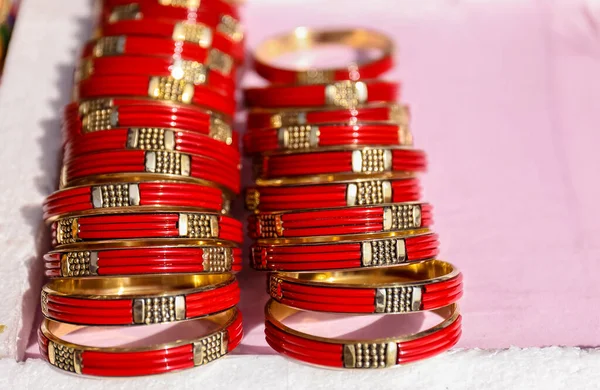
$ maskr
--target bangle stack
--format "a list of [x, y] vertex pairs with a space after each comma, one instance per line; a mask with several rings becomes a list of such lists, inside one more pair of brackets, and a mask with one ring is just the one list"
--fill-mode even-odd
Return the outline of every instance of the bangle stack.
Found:
[[[237, 67], [243, 63], [244, 43], [237, 6], [225, 0], [181, 1], [147, 0], [103, 0], [95, 38], [86, 44], [75, 73], [74, 100], [64, 109], [63, 142], [63, 164], [59, 190], [48, 197], [43, 206], [45, 221], [52, 227], [52, 250], [44, 256], [45, 274], [50, 280], [40, 293], [44, 320], [38, 333], [40, 355], [52, 365], [72, 373], [96, 376], [132, 376], [156, 374], [204, 365], [234, 350], [242, 339], [242, 317], [237, 308], [241, 293], [234, 273], [241, 270], [242, 223], [229, 215], [232, 200], [239, 194], [241, 161], [238, 135], [233, 129]], [[208, 334], [185, 337], [177, 333], [167, 344], [147, 342], [140, 347], [101, 347], [72, 341], [74, 333], [97, 326], [156, 326], [188, 320], [192, 329], [210, 325]]]
[[[250, 253], [252, 268], [268, 272], [267, 290], [271, 298], [265, 309], [267, 342], [276, 352], [307, 363], [338, 368], [384, 368], [424, 359], [447, 350], [456, 344], [461, 335], [461, 318], [457, 303], [462, 294], [462, 275], [454, 265], [438, 259], [438, 235], [431, 231], [432, 206], [420, 200], [420, 188], [417, 175], [426, 169], [425, 153], [414, 148], [409, 125], [410, 115], [408, 107], [397, 103], [399, 84], [377, 78], [393, 67], [393, 43], [385, 34], [361, 29], [319, 31], [299, 28], [292, 32], [266, 40], [253, 53], [254, 70], [273, 85], [245, 90], [245, 99], [249, 107], [248, 128], [243, 140], [246, 153], [253, 157], [256, 184], [245, 193], [246, 207], [253, 212], [248, 221], [248, 235], [255, 240]], [[408, 313], [431, 312], [442, 318], [434, 327], [401, 336], [368, 340], [345, 340], [321, 337], [293, 329], [283, 323], [299, 311], [378, 315], [398, 314], [401, 323]], [[381, 55], [367, 62], [331, 69], [294, 69], [275, 65], [278, 56], [327, 44], [341, 44], [358, 50], [377, 49]]]

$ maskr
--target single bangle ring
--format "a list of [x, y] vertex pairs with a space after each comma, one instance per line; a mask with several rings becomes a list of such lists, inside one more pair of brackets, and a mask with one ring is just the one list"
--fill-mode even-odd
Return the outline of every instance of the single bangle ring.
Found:
[[251, 211], [259, 210], [267, 212], [281, 210], [293, 210], [317, 208], [331, 208], [351, 206], [359, 206], [388, 203], [396, 203], [416, 201], [420, 199], [421, 189], [418, 179], [414, 178], [392, 180], [358, 180], [350, 182], [297, 186], [259, 186], [252, 188], [247, 188], [245, 194], [245, 201], [247, 209]]
[[179, 370], [204, 365], [223, 356], [235, 349], [242, 339], [243, 331], [241, 314], [235, 307], [226, 311], [196, 320], [198, 324], [207, 321], [216, 323], [219, 327], [206, 336], [191, 340], [179, 340], [171, 343], [138, 348], [119, 347], [105, 348], [80, 345], [65, 341], [61, 337], [86, 327], [76, 326], [46, 319], [42, 323], [38, 335], [39, 348], [42, 358], [54, 366], [68, 372], [85, 375], [96, 376], [123, 377], [157, 374]]
[[350, 239], [324, 243], [277, 245], [262, 243], [255, 243], [251, 248], [251, 263], [254, 269], [260, 270], [283, 271], [310, 271], [350, 269], [393, 266], [406, 263], [426, 260], [435, 258], [438, 254], [438, 247], [439, 243], [437, 234], [427, 232], [423, 234], [414, 234], [402, 236], [377, 235], [367, 240]]
[[430, 227], [432, 223], [432, 206], [426, 203], [400, 203], [377, 206], [362, 206], [332, 209], [321, 209], [281, 212], [261, 213], [250, 215], [248, 219], [248, 234], [251, 238], [258, 239], [331, 236], [413, 230]]
[[[238, 272], [242, 269], [241, 248], [218, 245], [214, 242], [204, 241], [196, 241], [193, 246], [148, 246], [99, 249], [92, 247], [66, 249], [47, 253], [44, 257], [45, 275], [51, 278], [81, 278], [99, 276], [119, 276], [142, 275], [165, 273], [209, 273]], [[179, 241], [173, 241], [170, 245], [179, 245]]]
[[431, 328], [417, 333], [401, 337], [372, 340], [345, 340], [319, 337], [297, 331], [283, 324], [283, 320], [299, 311], [298, 310], [272, 300], [267, 303], [265, 310], [266, 322], [265, 334], [267, 342], [274, 350], [291, 358], [311, 364], [337, 368], [375, 369], [390, 367], [424, 359], [436, 355], [449, 349], [457, 343], [461, 334], [461, 317], [456, 304], [433, 311], [443, 318], [442, 322]]
[[[273, 83], [291, 83], [306, 84], [325, 83], [340, 80], [350, 80], [369, 79], [378, 77], [393, 67], [393, 57], [394, 45], [392, 40], [386, 35], [375, 31], [363, 29], [337, 30], [312, 30], [305, 27], [300, 27], [291, 32], [273, 37], [262, 42], [255, 51], [253, 57], [253, 66], [255, 71], [264, 78]], [[357, 50], [379, 49], [382, 53], [373, 60], [361, 63], [353, 63], [344, 68], [320, 68], [296, 69], [292, 67], [285, 68], [277, 66], [272, 62], [275, 58], [288, 53], [301, 50], [309, 50], [321, 45], [331, 45], [334, 44], [345, 45]]]
[[229, 216], [214, 213], [174, 212], [152, 213], [118, 214], [102, 214], [58, 219], [52, 225], [53, 246], [82, 242], [90, 243], [104, 240], [182, 238], [219, 239], [241, 244], [243, 240], [242, 226], [241, 222]]

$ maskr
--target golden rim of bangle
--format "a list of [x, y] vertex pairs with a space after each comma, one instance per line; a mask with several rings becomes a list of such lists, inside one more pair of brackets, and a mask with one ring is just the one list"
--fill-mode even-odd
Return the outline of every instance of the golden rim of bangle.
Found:
[[431, 312], [443, 318], [442, 322], [428, 329], [412, 334], [404, 336], [376, 339], [368, 340], [327, 338], [308, 334], [293, 329], [285, 325], [281, 322], [295, 313], [304, 312], [304, 310], [294, 308], [280, 303], [271, 298], [267, 303], [265, 309], [265, 315], [268, 321], [284, 332], [290, 334], [306, 339], [331, 344], [337, 344], [376, 343], [395, 343], [411, 341], [425, 337], [449, 326], [456, 321], [460, 314], [458, 305], [455, 303], [439, 309], [432, 310]]
[[190, 248], [207, 247], [238, 248], [240, 246], [229, 241], [218, 239], [196, 239], [174, 238], [169, 238], [168, 240], [162, 239], [149, 239], [117, 240], [106, 240], [91, 242], [79, 242], [61, 245], [60, 248], [47, 252], [50, 254], [77, 251], [96, 251], [118, 249], [128, 249], [133, 248], [137, 249], [152, 248], [173, 248], [192, 247]]
[[405, 179], [419, 177], [414, 172], [402, 171], [390, 171], [392, 172], [374, 173], [351, 173], [310, 175], [294, 177], [285, 177], [270, 179], [265, 179], [257, 178], [255, 181], [256, 186], [261, 186], [266, 187], [271, 186], [276, 187], [302, 185], [331, 184], [354, 182], [361, 180], [363, 181], [382, 180]]
[[351, 152], [355, 151], [380, 150], [384, 150], [396, 151], [394, 150], [412, 151], [414, 150], [424, 152], [420, 149], [417, 149], [411, 146], [376, 146], [350, 145], [344, 146], [335, 146], [325, 148], [312, 149], [304, 150], [297, 150], [293, 149], [289, 150], [278, 150], [266, 153], [261, 154], [266, 157], [286, 155], [295, 154], [307, 154], [320, 153], [324, 151], [331, 152]]
[[227, 285], [235, 280], [233, 273], [203, 274], [180, 274], [146, 275], [130, 277], [93, 277], [77, 279], [64, 279], [60, 278], [51, 280], [43, 287], [42, 291], [48, 294], [73, 298], [98, 299], [126, 299], [164, 297], [175, 294], [184, 295], [200, 291], [217, 288]]
[[404, 264], [398, 267], [388, 267], [353, 270], [313, 272], [280, 272], [272, 273], [271, 276], [279, 280], [292, 283], [320, 287], [353, 288], [385, 288], [402, 287], [408, 285], [417, 287], [445, 281], [460, 275], [458, 269], [451, 264], [440, 260], [427, 260], [419, 262]]
[[306, 237], [257, 239], [253, 241], [260, 246], [270, 246], [275, 247], [317, 244], [321, 243], [332, 244], [362, 243], [368, 241], [392, 239], [404, 239], [434, 233], [430, 228], [423, 228], [419, 229], [407, 230], [392, 232], [367, 233], [339, 236], [320, 236]]

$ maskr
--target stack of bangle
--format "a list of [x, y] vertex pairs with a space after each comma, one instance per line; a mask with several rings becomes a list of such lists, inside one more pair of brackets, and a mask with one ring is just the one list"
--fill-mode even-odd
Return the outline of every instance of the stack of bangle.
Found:
[[[49, 196], [43, 205], [44, 218], [52, 230], [52, 250], [44, 256], [45, 275], [50, 279], [41, 293], [41, 308], [45, 318], [38, 334], [41, 356], [52, 365], [71, 373], [96, 376], [131, 376], [155, 374], [207, 364], [235, 349], [242, 339], [242, 318], [237, 306], [241, 294], [235, 273], [241, 270], [242, 223], [229, 215], [232, 200], [240, 193], [240, 136], [232, 129], [238, 68], [244, 58], [244, 42], [237, 6], [225, 0], [103, 0], [96, 36], [85, 45], [74, 78], [74, 101], [65, 107], [63, 126], [63, 165], [58, 191]], [[193, 328], [202, 328], [202, 322], [213, 323], [209, 334], [186, 337], [176, 333], [168, 344], [141, 339], [142, 347], [104, 347], [74, 343], [72, 333], [83, 327], [106, 326], [151, 326], [189, 320]]]
[[[256, 185], [246, 190], [246, 207], [253, 212], [248, 221], [248, 234], [255, 241], [251, 248], [251, 265], [257, 270], [269, 271], [267, 289], [271, 299], [266, 307], [266, 340], [275, 351], [306, 363], [339, 368], [383, 368], [420, 360], [443, 352], [455, 345], [461, 335], [461, 319], [457, 303], [462, 294], [462, 274], [451, 264], [438, 259], [438, 236], [431, 231], [432, 206], [420, 200], [420, 186], [416, 175], [426, 169], [425, 153], [413, 147], [408, 106], [396, 103], [399, 84], [376, 79], [393, 66], [393, 43], [385, 34], [361, 29], [320, 31], [298, 28], [292, 32], [266, 40], [255, 50], [253, 58], [255, 71], [274, 85], [245, 89], [245, 99], [249, 107], [248, 128], [243, 140], [246, 153], [253, 157]], [[320, 337], [293, 329], [283, 322], [298, 311], [383, 315], [430, 311], [443, 318], [432, 328], [401, 336], [368, 340], [344, 340]], [[276, 64], [275, 57], [325, 44], [340, 44], [359, 50], [378, 49], [381, 55], [365, 63], [355, 63], [343, 68], [319, 69], [284, 68]], [[408, 317], [400, 314], [398, 322]]]

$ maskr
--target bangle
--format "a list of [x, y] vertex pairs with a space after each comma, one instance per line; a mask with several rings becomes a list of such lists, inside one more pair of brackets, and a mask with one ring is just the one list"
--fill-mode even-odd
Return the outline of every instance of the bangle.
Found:
[[350, 313], [403, 313], [438, 309], [454, 303], [462, 296], [462, 274], [451, 264], [437, 260], [408, 264], [401, 267], [375, 268], [364, 270], [337, 272], [285, 273], [273, 273], [269, 275], [268, 288], [270, 296], [278, 302], [298, 309], [316, 311]]
[[[111, 24], [104, 24], [100, 31], [100, 36], [145, 36], [165, 38], [170, 38], [174, 41], [181, 42], [190, 42], [204, 48], [213, 48], [220, 58], [215, 58], [214, 66], [219, 68], [222, 73], [229, 73], [235, 62], [239, 64], [244, 62], [244, 43], [241, 35], [237, 32], [231, 30], [224, 32], [224, 30], [214, 30], [204, 24], [191, 21], [169, 21], [153, 19], [154, 20], [127, 20], [121, 21]], [[233, 58], [234, 62], [227, 61], [228, 58]], [[223, 56], [225, 53], [227, 57]]]
[[372, 145], [385, 146], [411, 146], [413, 142], [412, 135], [408, 128], [391, 123], [378, 123], [374, 123], [301, 125], [295, 125], [284, 127], [260, 130], [249, 130], [244, 137], [244, 144], [246, 152], [250, 154], [256, 154], [280, 151], [295, 151], [322, 150], [328, 148], [344, 146], [368, 146]]
[[378, 102], [391, 102], [397, 99], [399, 90], [399, 83], [372, 80], [367, 82], [359, 81], [341, 81], [329, 84], [301, 85], [282, 85], [245, 89], [244, 93], [246, 104], [251, 107], [277, 108], [284, 107], [320, 107], [325, 106], [334, 107], [353, 108], [367, 103]]
[[255, 108], [249, 111], [247, 118], [247, 123], [248, 129], [278, 128], [284, 126], [288, 126], [327, 123], [342, 123], [382, 121], [388, 121], [403, 126], [408, 126], [410, 121], [410, 112], [408, 106], [394, 103], [373, 103], [365, 106], [349, 109], [332, 108], [306, 109], [301, 110], [295, 109], [279, 110]]
[[232, 308], [239, 302], [240, 292], [238, 283], [231, 273], [183, 275], [162, 275], [138, 277], [89, 278], [77, 279], [53, 279], [42, 288], [42, 312], [46, 318], [63, 322], [82, 325], [137, 325], [179, 321], [201, 317]]
[[117, 98], [109, 98], [70, 103], [65, 109], [64, 122], [65, 140], [87, 133], [119, 127], [127, 128], [144, 127], [171, 128], [190, 131], [205, 135], [230, 145], [238, 146], [238, 133], [233, 131], [228, 119], [223, 118], [208, 111], [192, 106], [148, 100], [141, 100]]
[[191, 104], [197, 105], [232, 117], [235, 111], [235, 100], [233, 96], [227, 96], [212, 88], [187, 82], [183, 80], [177, 80], [171, 77], [151, 76], [100, 76], [81, 81], [77, 87], [79, 99], [91, 99], [104, 98], [108, 96], [137, 97], [147, 97], [161, 101]]
[[101, 214], [63, 218], [59, 219], [52, 224], [52, 239], [53, 246], [83, 242], [96, 242], [108, 240], [167, 238], [183, 238], [220, 239], [230, 241], [240, 245], [243, 241], [243, 235], [241, 222], [229, 216], [210, 213], [195, 213], [156, 212], [152, 213], [118, 214]]
[[241, 314], [235, 307], [226, 311], [193, 321], [199, 325], [207, 321], [217, 324], [218, 328], [206, 336], [191, 340], [179, 340], [171, 343], [138, 348], [122, 347], [114, 347], [108, 348], [84, 346], [65, 341], [61, 337], [86, 328], [81, 326], [76, 326], [45, 319], [42, 324], [38, 333], [38, 343], [42, 358], [58, 368], [72, 373], [95, 376], [134, 376], [156, 374], [179, 370], [204, 365], [223, 356], [235, 349], [240, 342], [243, 334]]
[[457, 343], [461, 334], [461, 318], [456, 303], [433, 312], [442, 317], [443, 321], [432, 328], [416, 333], [401, 337], [372, 340], [343, 340], [313, 336], [293, 329], [283, 324], [282, 321], [291, 315], [296, 314], [298, 310], [270, 300], [265, 309], [266, 320], [265, 331], [267, 343], [276, 351], [291, 358], [313, 364], [330, 367], [341, 368], [359, 368], [364, 369], [389, 367], [400, 364], [404, 364], [434, 356], [449, 349]]
[[[214, 242], [202, 241], [196, 241], [193, 246], [180, 246], [166, 247], [150, 246], [115, 248], [101, 248], [96, 250], [92, 247], [66, 249], [47, 253], [44, 257], [45, 275], [51, 278], [77, 278], [98, 276], [117, 276], [140, 275], [168, 273], [209, 273], [238, 272], [242, 269], [241, 249], [236, 247], [227, 247]], [[170, 243], [177, 246], [179, 241]]]
[[250, 215], [248, 219], [248, 234], [253, 239], [331, 236], [411, 230], [430, 227], [432, 223], [432, 206], [426, 203], [401, 203], [381, 206], [350, 207], [334, 209], [322, 209], [295, 211], [261, 213]]
[[236, 169], [241, 163], [240, 153], [234, 148], [214, 139], [198, 133], [172, 129], [156, 128], [133, 128], [116, 128], [109, 131], [92, 132], [72, 139], [65, 146], [63, 157], [66, 162], [74, 158], [82, 157], [87, 154], [117, 150], [155, 150], [174, 151], [206, 157]]
[[437, 234], [428, 233], [403, 236], [399, 235], [391, 236], [389, 234], [372, 236], [365, 240], [353, 239], [344, 239], [333, 242], [302, 244], [293, 243], [285, 245], [280, 242], [276, 244], [269, 244], [265, 241], [254, 244], [251, 248], [251, 263], [254, 269], [260, 270], [283, 271], [311, 271], [352, 269], [364, 267], [374, 267], [389, 266], [431, 259], [437, 257], [439, 243]]
[[158, 57], [140, 56], [114, 56], [112, 57], [86, 58], [81, 61], [75, 73], [77, 82], [94, 77], [117, 76], [148, 76], [171, 77], [175, 80], [181, 80], [194, 85], [204, 85], [227, 95], [232, 95], [236, 89], [233, 79], [209, 68], [199, 62]]
[[89, 41], [84, 47], [82, 54], [82, 58], [86, 58], [93, 57], [97, 58], [110, 56], [111, 57], [123, 55], [152, 56], [172, 58], [180, 59], [186, 61], [194, 61], [203, 64], [209, 69], [219, 72], [225, 76], [231, 76], [235, 74], [236, 70], [233, 58], [229, 55], [215, 48], [205, 48], [193, 43], [189, 42], [174, 41], [171, 39], [147, 36], [132, 36], [119, 35], [115, 36], [110, 36], [100, 37], [95, 40]]
[[359, 180], [347, 183], [338, 183], [315, 185], [291, 186], [260, 186], [246, 189], [245, 202], [248, 210], [253, 211], [260, 209], [262, 211], [293, 210], [317, 208], [331, 208], [388, 203], [396, 203], [416, 201], [420, 198], [421, 190], [418, 179], [414, 178], [393, 180]]
[[300, 176], [326, 174], [345, 174], [358, 173], [375, 174], [394, 171], [402, 171], [415, 172], [424, 171], [426, 167], [425, 153], [419, 150], [395, 148], [378, 149], [372, 148], [362, 148], [364, 149], [302, 153], [284, 153], [265, 156], [259, 161], [263, 163], [256, 168], [260, 178], [267, 179], [282, 177]]
[[95, 185], [72, 187], [55, 192], [46, 199], [43, 206], [44, 220], [49, 221], [74, 215], [83, 215], [96, 213], [98, 210], [119, 212], [128, 211], [150, 211], [156, 208], [182, 207], [209, 210], [215, 212], [228, 213], [230, 206], [230, 200], [219, 188], [192, 183], [149, 181], [151, 182], [117, 182]]
[[208, 157], [199, 155], [192, 155], [171, 151], [124, 150], [104, 152], [101, 161], [94, 155], [87, 154], [65, 162], [65, 179], [68, 186], [83, 184], [95, 177], [105, 175], [110, 178], [115, 178], [122, 174], [131, 178], [147, 176], [146, 179], [151, 180], [188, 179], [190, 178], [213, 182], [236, 194], [240, 192], [240, 174], [239, 167], [234, 167], [220, 162]]
[[[254, 52], [253, 61], [254, 70], [264, 78], [272, 83], [306, 84], [325, 83], [341, 80], [350, 80], [369, 79], [378, 77], [393, 67], [393, 42], [389, 37], [379, 32], [363, 29], [337, 30], [312, 30], [305, 27], [299, 27], [292, 32], [276, 36], [263, 41]], [[306, 69], [284, 68], [276, 66], [273, 62], [275, 58], [295, 51], [311, 49], [323, 45], [331, 45], [334, 44], [348, 46], [356, 50], [377, 49], [382, 53], [373, 60], [362, 63], [353, 63], [344, 68], [312, 68]]]

